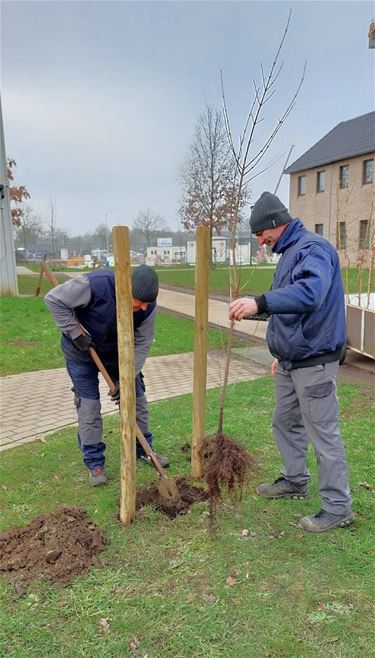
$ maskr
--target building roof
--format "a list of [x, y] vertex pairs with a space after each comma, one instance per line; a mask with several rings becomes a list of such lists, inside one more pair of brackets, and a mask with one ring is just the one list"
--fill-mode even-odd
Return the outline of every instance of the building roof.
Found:
[[368, 113], [340, 123], [285, 170], [285, 174], [290, 174], [330, 163], [373, 152], [375, 151], [375, 110]]

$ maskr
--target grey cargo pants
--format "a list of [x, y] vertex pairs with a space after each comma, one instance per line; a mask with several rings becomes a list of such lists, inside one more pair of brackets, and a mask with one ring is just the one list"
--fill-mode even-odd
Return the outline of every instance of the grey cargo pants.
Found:
[[348, 483], [347, 466], [343, 444], [339, 429], [339, 411], [336, 390], [336, 377], [338, 366], [338, 361], [331, 363], [286, 371], [279, 364], [275, 375], [276, 405], [273, 416], [273, 431], [283, 462], [282, 475], [294, 483], [305, 484], [311, 479], [306, 464], [308, 440], [312, 442], [317, 460], [322, 501], [322, 508], [328, 512], [336, 514], [345, 514], [351, 511], [352, 500]]

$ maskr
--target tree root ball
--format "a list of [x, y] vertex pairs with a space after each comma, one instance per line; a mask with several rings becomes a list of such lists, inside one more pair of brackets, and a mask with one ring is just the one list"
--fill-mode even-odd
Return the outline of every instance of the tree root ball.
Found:
[[252, 472], [256, 472], [256, 464], [255, 457], [248, 452], [241, 443], [221, 432], [204, 438], [200, 451], [203, 457], [204, 465], [204, 477], [207, 483], [208, 487], [209, 498], [212, 506], [217, 505], [222, 499], [226, 492], [232, 499], [241, 500], [247, 483]]

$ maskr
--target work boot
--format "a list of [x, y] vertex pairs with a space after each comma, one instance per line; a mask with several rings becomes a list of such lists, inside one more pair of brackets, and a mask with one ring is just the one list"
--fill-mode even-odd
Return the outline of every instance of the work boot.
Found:
[[304, 498], [308, 496], [308, 489], [307, 484], [297, 484], [290, 481], [283, 477], [281, 477], [276, 479], [273, 483], [259, 485], [256, 489], [256, 491], [259, 495], [269, 499], [290, 498]]
[[[160, 464], [163, 468], [168, 468], [170, 464], [170, 462], [169, 458], [165, 455], [158, 453], [155, 450], [154, 453], [156, 456]], [[152, 462], [151, 458], [144, 454], [145, 455], [141, 455], [139, 459], [144, 461], [150, 465], [153, 466], [153, 462]]]
[[89, 481], [92, 486], [104, 485], [108, 482], [108, 478], [105, 472], [104, 467], [100, 466], [97, 467], [89, 470]]
[[333, 514], [321, 509], [317, 514], [301, 518], [298, 524], [299, 527], [308, 532], [313, 532], [318, 533], [327, 531], [335, 528], [339, 528], [347, 526], [354, 522], [355, 517], [354, 513], [350, 512], [342, 515]]

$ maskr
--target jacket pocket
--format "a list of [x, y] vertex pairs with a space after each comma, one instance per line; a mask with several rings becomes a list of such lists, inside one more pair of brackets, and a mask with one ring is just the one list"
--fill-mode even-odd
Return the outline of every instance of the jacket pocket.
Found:
[[305, 387], [306, 395], [312, 398], [323, 398], [328, 396], [334, 389], [334, 384], [331, 380], [326, 382], [321, 383], [311, 386]]

